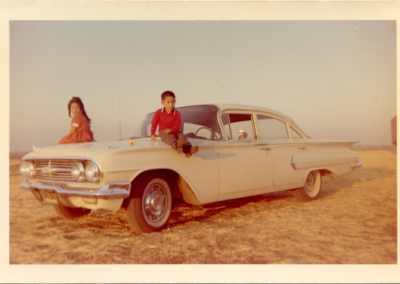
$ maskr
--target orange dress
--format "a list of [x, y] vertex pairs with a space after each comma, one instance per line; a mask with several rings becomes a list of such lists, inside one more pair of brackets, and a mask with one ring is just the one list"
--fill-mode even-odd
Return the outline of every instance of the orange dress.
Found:
[[71, 124], [71, 126], [79, 128], [73, 133], [65, 136], [59, 141], [59, 144], [69, 144], [74, 143], [91, 142], [95, 142], [93, 135], [93, 133], [90, 129], [90, 124], [89, 122], [83, 114], [79, 113], [73, 117]]

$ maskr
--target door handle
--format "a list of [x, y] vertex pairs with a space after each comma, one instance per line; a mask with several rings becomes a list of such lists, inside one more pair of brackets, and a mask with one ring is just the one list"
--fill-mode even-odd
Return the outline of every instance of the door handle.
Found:
[[298, 147], [297, 149], [306, 150], [307, 148], [303, 146], [302, 147]]

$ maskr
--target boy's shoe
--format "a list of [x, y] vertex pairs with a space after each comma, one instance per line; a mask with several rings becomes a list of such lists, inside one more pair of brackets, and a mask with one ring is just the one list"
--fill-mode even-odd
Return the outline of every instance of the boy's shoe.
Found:
[[184, 136], [180, 136], [177, 141], [177, 151], [178, 153], [182, 153], [183, 152], [183, 148], [182, 148], [185, 142], [185, 138]]
[[199, 148], [199, 146], [194, 146], [184, 155], [188, 158], [192, 156], [192, 155], [198, 152]]

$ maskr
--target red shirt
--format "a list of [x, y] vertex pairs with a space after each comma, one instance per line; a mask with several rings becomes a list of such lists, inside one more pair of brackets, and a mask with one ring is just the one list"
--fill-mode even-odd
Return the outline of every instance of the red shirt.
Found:
[[180, 131], [181, 127], [181, 116], [179, 112], [174, 108], [174, 109], [169, 115], [165, 110], [165, 108], [158, 109], [155, 113], [151, 122], [152, 126], [151, 127], [151, 135], [155, 135], [155, 132], [157, 128], [157, 124], [159, 127], [159, 131], [167, 129], [171, 129], [171, 133], [176, 133]]
[[77, 130], [71, 134], [69, 134], [63, 137], [59, 142], [59, 144], [81, 143], [82, 142], [94, 142], [93, 132], [90, 129], [90, 123], [82, 113], [77, 113], [72, 119], [71, 126], [73, 127], [77, 127]]

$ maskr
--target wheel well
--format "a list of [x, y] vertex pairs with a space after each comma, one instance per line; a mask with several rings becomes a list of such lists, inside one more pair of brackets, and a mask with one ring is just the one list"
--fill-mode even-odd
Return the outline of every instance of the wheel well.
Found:
[[[155, 175], [153, 176], [159, 175], [165, 177], [171, 189], [171, 193], [174, 199], [178, 199], [184, 201], [183, 195], [181, 189], [178, 184], [178, 182], [180, 175], [176, 172], [172, 170], [168, 169], [158, 169], [154, 170], [150, 170], [142, 172], [131, 181], [131, 195], [133, 194], [132, 193], [135, 189], [136, 183], [139, 179], [145, 175]], [[129, 198], [126, 198], [123, 203], [122, 207], [126, 208], [127, 205], [129, 201]]]
[[321, 176], [326, 176], [333, 180], [334, 180], [336, 175], [331, 171], [327, 169], [319, 169], [319, 170], [321, 174]]

